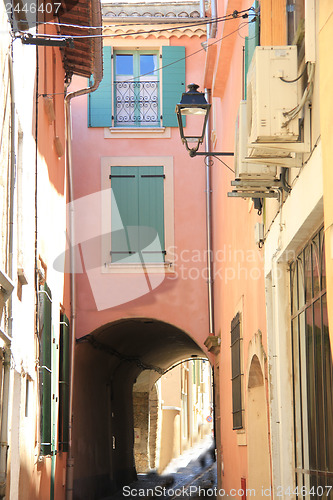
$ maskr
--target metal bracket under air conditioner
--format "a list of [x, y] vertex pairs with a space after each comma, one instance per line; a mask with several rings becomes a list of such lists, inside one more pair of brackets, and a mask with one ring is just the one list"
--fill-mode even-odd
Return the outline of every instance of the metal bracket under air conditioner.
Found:
[[274, 198], [279, 199], [279, 195], [280, 196], [278, 191], [238, 191], [234, 190], [232, 191], [227, 193], [227, 196], [230, 197], [251, 198]]
[[279, 179], [265, 179], [267, 180], [259, 179], [255, 179], [237, 180], [231, 181], [231, 185], [236, 187], [237, 189], [227, 193], [228, 197], [258, 198], [274, 198], [279, 199], [282, 190], [289, 192], [289, 188], [286, 184], [284, 179], [282, 175], [280, 175]]
[[287, 189], [280, 175], [280, 178], [272, 179], [247, 179], [237, 180], [231, 181], [231, 185], [242, 188], [275, 189]]
[[[288, 168], [297, 167], [301, 167], [302, 163], [302, 159], [300, 154], [295, 154], [291, 152], [284, 156], [278, 156], [278, 152], [276, 150], [263, 147], [259, 149], [264, 152], [262, 156], [249, 156], [245, 157], [243, 161], [250, 164], [257, 164], [274, 165]], [[253, 148], [255, 154], [256, 149]]]

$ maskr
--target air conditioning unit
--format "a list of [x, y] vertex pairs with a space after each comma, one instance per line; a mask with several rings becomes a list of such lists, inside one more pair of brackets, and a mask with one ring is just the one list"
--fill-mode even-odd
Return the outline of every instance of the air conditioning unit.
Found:
[[249, 145], [264, 147], [264, 143], [283, 143], [298, 142], [300, 133], [298, 117], [288, 122], [284, 114], [297, 106], [299, 102], [298, 82], [294, 80], [298, 77], [297, 46], [257, 46], [247, 76], [247, 121], [248, 141]]
[[247, 121], [247, 102], [241, 100], [236, 121], [235, 132], [235, 156], [234, 160], [235, 170], [235, 178], [240, 180], [269, 179], [275, 180], [277, 173], [277, 167], [274, 165], [268, 165], [264, 163], [257, 163], [248, 161], [248, 144]]

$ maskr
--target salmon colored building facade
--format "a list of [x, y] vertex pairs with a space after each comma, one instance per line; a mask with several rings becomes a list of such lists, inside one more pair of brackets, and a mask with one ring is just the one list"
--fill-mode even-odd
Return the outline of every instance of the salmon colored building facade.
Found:
[[153, 4], [128, 4], [124, 16], [122, 4], [103, 4], [104, 40], [104, 78], [96, 92], [73, 102], [73, 143], [75, 243], [78, 253], [76, 281], [76, 333], [74, 409], [74, 491], [77, 498], [95, 498], [126, 484], [136, 476], [133, 451], [134, 442], [133, 384], [142, 370], [150, 370], [156, 379], [168, 368], [179, 360], [208, 354], [204, 342], [209, 333], [208, 320], [205, 191], [205, 173], [200, 160], [189, 161], [180, 142], [175, 111], [175, 106], [187, 84], [201, 78], [205, 57], [201, 42], [205, 41], [205, 25], [198, 25], [200, 6], [198, 2], [183, 2], [162, 6]]
[[[223, 164], [215, 157], [211, 168], [213, 253], [214, 263], [214, 334], [221, 339], [219, 352], [215, 358], [215, 390], [219, 412], [216, 416], [217, 437], [218, 475], [219, 488], [237, 498], [242, 498], [243, 492], [256, 490], [256, 496], [261, 497], [261, 488], [268, 489], [271, 484], [269, 429], [267, 344], [263, 253], [255, 243], [254, 226], [262, 220], [251, 199], [243, 200], [228, 197], [227, 193], [231, 191], [230, 184], [234, 179], [235, 162], [228, 157], [222, 157]], [[209, 91], [212, 108], [210, 114], [210, 147], [212, 152], [235, 152], [235, 125], [240, 102], [244, 99], [245, 79], [245, 58], [249, 58], [258, 39], [258, 21], [248, 2], [219, 1], [217, 7], [219, 16], [226, 16], [226, 21], [217, 23], [215, 38], [208, 38], [207, 47], [204, 85]], [[238, 20], [232, 17], [235, 10]]]

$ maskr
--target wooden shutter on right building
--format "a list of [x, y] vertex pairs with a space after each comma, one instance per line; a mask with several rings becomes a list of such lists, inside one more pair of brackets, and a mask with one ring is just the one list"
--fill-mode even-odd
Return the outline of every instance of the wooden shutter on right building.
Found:
[[[250, 66], [255, 49], [259, 44], [259, 16], [252, 13], [249, 13], [248, 35], [245, 39], [245, 49], [244, 72], [244, 81], [245, 79], [244, 86], [245, 92], [244, 99], [248, 98], [247, 97], [247, 75], [249, 67]], [[258, 0], [253, 3], [253, 8], [258, 8]]]

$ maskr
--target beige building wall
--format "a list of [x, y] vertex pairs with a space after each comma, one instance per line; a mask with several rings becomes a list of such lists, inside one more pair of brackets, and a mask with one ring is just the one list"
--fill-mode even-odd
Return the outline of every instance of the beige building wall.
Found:
[[[331, 230], [333, 219], [333, 207], [331, 189], [333, 179], [331, 169], [333, 151], [331, 114], [332, 110], [330, 48], [333, 32], [333, 24], [331, 17], [333, 10], [331, 2], [305, 2], [305, 31], [300, 43], [299, 71], [307, 63], [316, 64], [311, 97], [310, 148], [302, 153], [300, 167], [288, 169], [288, 181], [292, 188], [289, 194], [284, 193], [279, 203], [266, 200], [265, 240], [264, 244], [265, 262], [270, 402], [272, 469], [272, 487], [295, 487], [295, 463], [298, 463], [297, 485], [303, 480], [307, 490], [310, 480], [308, 476], [309, 442], [313, 437], [305, 426], [300, 430], [302, 422], [310, 422], [314, 411], [310, 398], [306, 396], [306, 385], [313, 375], [315, 369], [305, 362], [311, 356], [300, 349], [295, 340], [299, 334], [300, 346], [304, 345], [305, 338], [311, 347], [311, 335], [312, 325], [307, 326], [306, 335], [301, 320], [298, 331], [295, 326], [297, 319], [292, 323], [291, 298], [292, 294], [290, 266], [318, 232], [324, 223], [326, 258], [326, 272], [329, 321], [332, 327], [332, 253]], [[305, 388], [302, 393], [302, 411], [299, 410], [299, 372]], [[300, 447], [303, 447], [303, 465], [299, 465]], [[323, 376], [323, 387], [329, 386], [329, 377]], [[328, 361], [318, 355], [320, 367]], [[301, 302], [303, 288], [298, 291]], [[302, 355], [296, 360], [299, 350]], [[261, 397], [256, 387], [257, 397]], [[325, 350], [330, 351], [327, 344]]]
[[329, 329], [330, 333], [331, 345], [333, 344], [333, 199], [332, 195], [333, 177], [332, 163], [333, 153], [333, 144], [332, 140], [333, 128], [332, 114], [333, 110], [332, 84], [333, 70], [332, 66], [331, 47], [333, 36], [333, 3], [329, 0], [323, 0], [319, 2], [319, 24], [318, 53], [320, 61], [319, 70], [320, 85], [319, 94], [320, 117], [321, 131], [323, 176], [324, 198], [324, 226], [326, 238], [325, 243], [326, 249], [327, 290]]
[[193, 361], [192, 360], [183, 363], [164, 375], [161, 379], [162, 420], [159, 471], [161, 472], [168, 464], [171, 460], [212, 432], [212, 423], [207, 421], [207, 417], [211, 415], [212, 411], [211, 376], [210, 363], [199, 360]]

